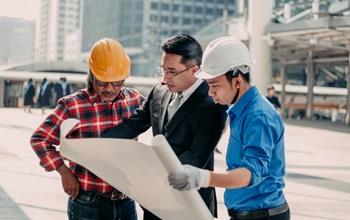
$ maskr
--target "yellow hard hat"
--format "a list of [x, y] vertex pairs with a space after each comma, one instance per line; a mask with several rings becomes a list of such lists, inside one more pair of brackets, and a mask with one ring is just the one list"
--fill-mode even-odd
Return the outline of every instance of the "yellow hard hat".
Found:
[[121, 81], [129, 77], [130, 73], [131, 62], [129, 57], [126, 53], [122, 45], [117, 41], [109, 38], [105, 38], [96, 42], [92, 48], [90, 55], [88, 59], [89, 67], [93, 75], [99, 80], [105, 82]]

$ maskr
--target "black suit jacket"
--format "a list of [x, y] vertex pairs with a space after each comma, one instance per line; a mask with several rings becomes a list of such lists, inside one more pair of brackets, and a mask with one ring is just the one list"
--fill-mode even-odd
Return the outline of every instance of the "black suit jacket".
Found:
[[56, 93], [56, 104], [60, 98], [64, 96], [69, 95], [71, 93], [70, 88], [70, 86], [68, 82], [67, 85], [65, 89], [63, 89], [62, 83], [58, 82], [57, 84], [56, 82], [54, 89]]
[[[104, 133], [101, 137], [122, 138], [134, 138], [145, 131], [152, 125], [153, 135], [163, 134], [166, 138], [175, 153], [183, 164], [188, 164], [205, 169], [213, 170], [214, 166], [214, 150], [220, 138], [225, 125], [227, 115], [226, 112], [227, 106], [217, 105], [208, 94], [208, 84], [204, 81], [181, 106], [175, 113], [171, 120], [167, 123], [167, 108], [171, 98], [172, 94], [166, 86], [158, 84], [154, 87], [143, 104], [141, 108], [138, 109], [136, 114], [125, 120], [120, 124]], [[217, 216], [217, 210], [216, 197], [214, 188], [199, 189], [200, 194], [213, 215]]]

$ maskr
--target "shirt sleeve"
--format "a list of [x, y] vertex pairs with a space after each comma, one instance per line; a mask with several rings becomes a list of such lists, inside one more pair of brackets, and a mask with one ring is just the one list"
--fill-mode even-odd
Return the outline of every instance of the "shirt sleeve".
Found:
[[274, 125], [267, 115], [261, 114], [257, 114], [253, 115], [250, 115], [245, 122], [246, 124], [243, 129], [243, 141], [242, 158], [240, 167], [246, 168], [251, 171], [252, 177], [250, 185], [254, 185], [259, 183], [268, 173], [268, 167], [271, 160], [271, 156], [275, 145], [274, 141], [275, 139]]
[[126, 119], [121, 123], [114, 127], [109, 129], [101, 135], [101, 137], [106, 138], [126, 138], [130, 139], [135, 138], [142, 133], [146, 131], [151, 126], [150, 109], [150, 100], [152, 99], [154, 88], [153, 88], [150, 93], [146, 99], [142, 96], [139, 103], [138, 102], [138, 107], [129, 118]]
[[60, 130], [60, 126], [63, 121], [68, 118], [67, 111], [68, 107], [65, 101], [62, 98], [58, 103], [56, 108], [54, 110], [44, 121], [34, 132], [31, 137], [30, 143], [33, 149], [39, 158], [40, 160], [40, 165], [45, 168], [46, 171], [50, 171], [55, 170], [60, 167], [63, 163], [63, 159], [60, 154], [57, 150], [57, 146], [59, 145]]

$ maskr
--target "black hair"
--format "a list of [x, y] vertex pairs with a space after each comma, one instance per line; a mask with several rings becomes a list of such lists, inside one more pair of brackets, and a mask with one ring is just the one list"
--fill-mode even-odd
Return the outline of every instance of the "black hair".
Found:
[[94, 90], [93, 85], [93, 80], [94, 78], [92, 73], [91, 70], [90, 70], [87, 77], [87, 85], [88, 91], [89, 93], [93, 93]]
[[267, 91], [274, 90], [275, 90], [274, 86], [270, 85], [269, 87], [268, 85]]
[[242, 78], [249, 83], [250, 81], [250, 74], [249, 72], [245, 73], [242, 73], [239, 69], [237, 70], [231, 70], [225, 73], [225, 75], [228, 81], [231, 82], [233, 78], [238, 77], [240, 74]]
[[201, 65], [202, 55], [203, 52], [201, 46], [198, 41], [191, 36], [186, 34], [178, 34], [173, 36], [168, 39], [163, 43], [162, 48], [163, 52], [168, 53], [176, 54], [182, 56], [181, 62], [182, 64], [186, 64], [190, 61], [195, 61], [195, 64], [199, 66]]

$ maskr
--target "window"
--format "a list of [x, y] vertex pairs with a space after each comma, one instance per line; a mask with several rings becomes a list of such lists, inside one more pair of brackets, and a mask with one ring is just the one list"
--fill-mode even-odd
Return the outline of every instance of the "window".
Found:
[[191, 24], [191, 19], [189, 18], [184, 18], [183, 23], [185, 25]]
[[221, 9], [217, 9], [216, 12], [216, 16], [219, 17], [223, 15], [223, 10]]
[[158, 21], [158, 16], [156, 15], [151, 15], [150, 20], [151, 21], [153, 22]]
[[158, 3], [154, 2], [152, 2], [151, 5], [151, 9], [158, 9]]
[[179, 18], [177, 17], [172, 17], [172, 23], [174, 24], [178, 24], [179, 20]]
[[234, 9], [229, 9], [228, 12], [229, 15], [234, 15], [235, 13]]
[[192, 7], [190, 6], [184, 6], [184, 12], [191, 12], [192, 11]]
[[206, 10], [206, 14], [213, 15], [214, 14], [214, 10], [211, 8], [207, 8]]
[[166, 16], [161, 16], [161, 22], [169, 23], [167, 22], [169, 22], [169, 18]]
[[172, 7], [172, 11], [176, 12], [179, 11], [179, 5], [174, 4]]
[[195, 7], [195, 13], [197, 14], [201, 14], [203, 12], [203, 8], [199, 7]]
[[161, 9], [164, 10], [169, 10], [169, 4], [163, 3], [162, 2]]
[[200, 19], [195, 19], [194, 22], [195, 25], [198, 26], [196, 25], [201, 26], [202, 24], [202, 20]]

